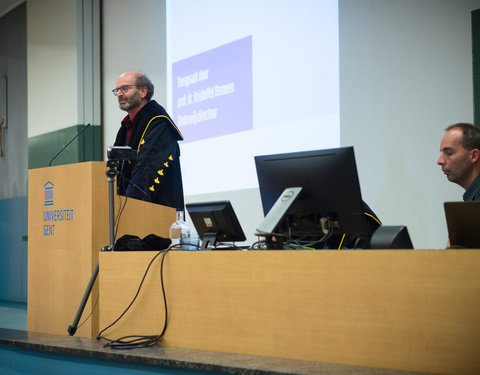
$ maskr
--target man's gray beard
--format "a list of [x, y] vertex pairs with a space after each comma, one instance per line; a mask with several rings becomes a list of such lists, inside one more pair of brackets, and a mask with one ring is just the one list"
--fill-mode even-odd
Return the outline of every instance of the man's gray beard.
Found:
[[119, 103], [119, 108], [122, 110], [127, 111], [140, 105], [141, 103], [141, 98], [138, 92], [138, 90], [132, 97], [125, 102], [123, 103]]

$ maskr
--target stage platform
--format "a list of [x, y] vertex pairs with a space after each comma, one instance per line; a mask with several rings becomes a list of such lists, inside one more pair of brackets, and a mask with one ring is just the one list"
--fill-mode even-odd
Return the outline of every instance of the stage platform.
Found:
[[[71, 375], [78, 373], [90, 373], [101, 374], [111, 373], [114, 368], [117, 374], [119, 368], [130, 374], [150, 373], [173, 374], [204, 374], [213, 373], [218, 374], [267, 375], [323, 375], [403, 375], [420, 373], [392, 370], [295, 360], [258, 356], [234, 354], [159, 346], [147, 348], [124, 350], [113, 350], [105, 347], [95, 339], [37, 333], [0, 328], [0, 366], [2, 374], [27, 373], [59, 373], [60, 367]], [[27, 372], [33, 368], [33, 372]]]

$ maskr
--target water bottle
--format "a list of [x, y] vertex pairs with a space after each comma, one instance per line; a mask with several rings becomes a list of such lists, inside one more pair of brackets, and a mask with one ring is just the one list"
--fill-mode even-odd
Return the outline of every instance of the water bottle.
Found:
[[182, 238], [182, 249], [185, 250], [199, 250], [200, 248], [200, 240], [198, 235], [196, 231], [195, 230], [191, 230], [188, 237], [186, 237]]
[[184, 220], [184, 210], [176, 210], [176, 222], [172, 223], [170, 227], [169, 236], [172, 242], [172, 249], [183, 250], [195, 250], [198, 248], [191, 248], [191, 237], [192, 235], [189, 224]]

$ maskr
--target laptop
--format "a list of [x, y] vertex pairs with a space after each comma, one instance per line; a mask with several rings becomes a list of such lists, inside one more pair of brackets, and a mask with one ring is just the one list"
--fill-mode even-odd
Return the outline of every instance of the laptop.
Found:
[[480, 202], [465, 202], [445, 202], [444, 207], [451, 248], [467, 248], [480, 249]]

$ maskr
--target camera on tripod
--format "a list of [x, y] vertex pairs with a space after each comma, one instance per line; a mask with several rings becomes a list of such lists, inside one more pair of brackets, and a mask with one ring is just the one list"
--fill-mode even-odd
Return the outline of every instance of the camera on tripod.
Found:
[[107, 148], [107, 156], [109, 160], [114, 160], [121, 161], [125, 160], [127, 161], [136, 160], [137, 156], [137, 152], [134, 150], [129, 146], [111, 146]]

